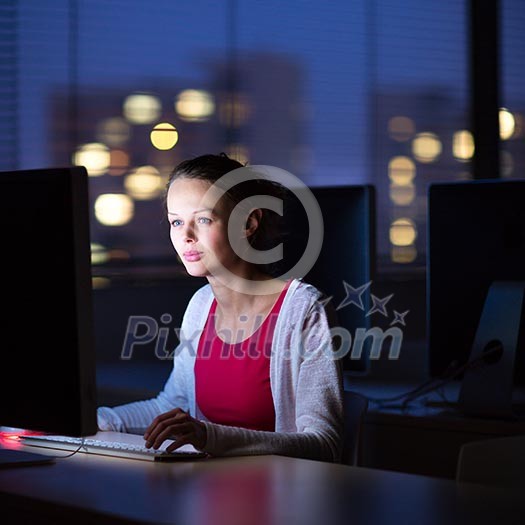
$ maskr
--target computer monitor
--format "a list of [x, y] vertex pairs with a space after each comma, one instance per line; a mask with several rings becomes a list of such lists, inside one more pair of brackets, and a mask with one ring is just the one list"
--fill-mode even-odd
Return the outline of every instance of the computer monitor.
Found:
[[0, 172], [0, 231], [2, 246], [0, 270], [3, 279], [0, 297], [2, 301], [0, 372], [0, 426], [79, 437], [93, 434], [97, 431], [96, 410], [95, 354], [92, 313], [88, 178], [84, 167], [66, 167]]
[[456, 379], [460, 380], [464, 400], [478, 400], [476, 410], [497, 413], [499, 408], [490, 407], [500, 395], [499, 402], [508, 404], [512, 386], [525, 384], [523, 336], [523, 286], [525, 279], [525, 180], [478, 180], [430, 184], [428, 196], [428, 217], [427, 328], [430, 377], [450, 376], [454, 370], [460, 371]]
[[[315, 186], [309, 188], [318, 202], [323, 217], [324, 229], [323, 243], [320, 254], [311, 270], [304, 276], [304, 280], [319, 288], [331, 300], [327, 305], [335, 316], [334, 322], [348, 331], [354, 342], [357, 329], [361, 328], [366, 330], [370, 329], [371, 318], [367, 314], [370, 308], [370, 291], [375, 269], [376, 245], [375, 220], [375, 189], [373, 185]], [[284, 245], [284, 258], [288, 269], [304, 251], [309, 234], [308, 219], [302, 204], [291, 196], [284, 209], [286, 228], [289, 234]], [[350, 348], [342, 360], [345, 371], [349, 373], [364, 374], [369, 370], [369, 353], [370, 339], [363, 343], [363, 352], [359, 355]], [[344, 283], [355, 289], [367, 286], [361, 296], [363, 304], [358, 306], [358, 300], [345, 305], [344, 301], [349, 295]]]

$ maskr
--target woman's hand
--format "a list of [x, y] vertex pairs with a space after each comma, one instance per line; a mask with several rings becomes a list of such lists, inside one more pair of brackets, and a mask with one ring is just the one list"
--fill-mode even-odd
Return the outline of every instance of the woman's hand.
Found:
[[179, 408], [177, 408], [156, 417], [145, 431], [144, 436], [147, 448], [151, 448], [158, 449], [166, 439], [170, 439], [175, 441], [166, 448], [166, 451], [171, 452], [185, 444], [192, 444], [195, 448], [200, 449], [204, 448], [206, 441], [206, 428], [204, 424], [192, 417], [186, 412]]

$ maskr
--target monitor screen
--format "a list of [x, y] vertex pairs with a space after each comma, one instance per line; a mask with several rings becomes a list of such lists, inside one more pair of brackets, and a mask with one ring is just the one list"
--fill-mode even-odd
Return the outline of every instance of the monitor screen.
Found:
[[[465, 365], [469, 360], [485, 303], [490, 286], [497, 281], [525, 281], [525, 180], [481, 180], [447, 183], [430, 184], [428, 198], [428, 240], [427, 304], [429, 364], [429, 372], [432, 377], [442, 376], [446, 371]], [[515, 366], [515, 383], [523, 383], [523, 351], [517, 351]]]
[[0, 426], [74, 436], [92, 435], [97, 431], [96, 412], [95, 356], [92, 317], [89, 205], [87, 172], [84, 167], [0, 172], [0, 224], [2, 247], [0, 266], [2, 278], [2, 295], [0, 373]]
[[[310, 188], [319, 205], [323, 219], [324, 231], [322, 247], [319, 256], [310, 271], [304, 276], [304, 280], [312, 284], [322, 291], [330, 301], [337, 325], [347, 330], [354, 339], [358, 328], [366, 329], [370, 327], [371, 317], [366, 315], [369, 310], [370, 298], [370, 286], [362, 295], [363, 305], [349, 304], [345, 305], [344, 301], [348, 296], [344, 283], [356, 289], [366, 285], [372, 281], [375, 269], [375, 188], [371, 185], [348, 185], [344, 186], [319, 186]], [[304, 252], [309, 232], [308, 219], [302, 205], [292, 198], [285, 208], [285, 220], [289, 234], [284, 247], [284, 255], [288, 268]], [[369, 360], [366, 350], [370, 341], [366, 341], [361, 356], [352, 355], [352, 346], [343, 359], [343, 365], [346, 372], [365, 373], [369, 370]]]

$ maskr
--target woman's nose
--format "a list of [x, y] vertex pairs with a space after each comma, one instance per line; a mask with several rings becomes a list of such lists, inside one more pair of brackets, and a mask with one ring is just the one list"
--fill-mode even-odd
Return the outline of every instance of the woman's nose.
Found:
[[188, 224], [184, 226], [183, 237], [184, 242], [190, 243], [195, 241], [195, 232], [192, 224]]

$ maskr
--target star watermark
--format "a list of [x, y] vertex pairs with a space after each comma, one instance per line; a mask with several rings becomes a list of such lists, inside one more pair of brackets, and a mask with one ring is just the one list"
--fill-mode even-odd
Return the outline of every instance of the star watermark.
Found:
[[362, 285], [356, 289], [345, 281], [343, 281], [343, 285], [345, 289], [346, 296], [336, 309], [336, 311], [348, 305], [353, 304], [360, 308], [362, 310], [364, 310], [363, 296], [366, 291], [371, 285], [372, 281]]
[[409, 312], [409, 310], [406, 311], [401, 313], [395, 310], [393, 311], [394, 315], [394, 318], [390, 324], [390, 326], [391, 326], [398, 323], [402, 325], [402, 326], [406, 326], [405, 319], [406, 316]]
[[365, 316], [373, 315], [371, 314], [378, 312], [388, 318], [388, 312], [386, 308], [386, 304], [391, 300], [394, 294], [390, 294], [390, 295], [386, 297], [381, 299], [371, 293], [372, 304], [373, 303], [372, 307]]

